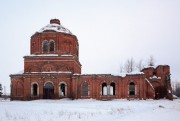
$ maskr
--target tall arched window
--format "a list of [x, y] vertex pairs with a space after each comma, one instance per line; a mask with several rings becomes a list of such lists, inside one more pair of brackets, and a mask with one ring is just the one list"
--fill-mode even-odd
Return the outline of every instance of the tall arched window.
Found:
[[110, 95], [115, 95], [115, 83], [113, 81], [110, 85]]
[[32, 94], [31, 92], [32, 96], [38, 96], [38, 86], [35, 82], [34, 85], [33, 83], [31, 88]]
[[59, 96], [62, 97], [67, 96], [67, 84], [64, 82], [60, 82], [59, 87]]
[[134, 82], [130, 82], [129, 87], [129, 94], [130, 96], [134, 96], [135, 94], [135, 83]]
[[82, 96], [88, 96], [88, 83], [86, 82], [84, 82], [82, 86]]
[[61, 84], [60, 86], [61, 92], [61, 96], [66, 96], [65, 84]]
[[102, 95], [106, 96], [107, 94], [108, 89], [107, 91], [107, 85], [108, 84], [104, 83], [102, 85]]
[[43, 52], [48, 52], [48, 41], [44, 40], [46, 41], [43, 41]]
[[55, 49], [55, 45], [54, 41], [50, 41], [50, 52], [54, 51]]

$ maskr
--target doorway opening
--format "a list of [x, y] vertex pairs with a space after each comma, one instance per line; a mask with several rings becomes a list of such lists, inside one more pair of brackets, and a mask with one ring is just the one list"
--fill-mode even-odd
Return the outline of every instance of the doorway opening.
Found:
[[52, 99], [54, 96], [54, 87], [52, 83], [50, 82], [48, 82], [44, 85], [43, 90], [43, 98], [46, 99]]

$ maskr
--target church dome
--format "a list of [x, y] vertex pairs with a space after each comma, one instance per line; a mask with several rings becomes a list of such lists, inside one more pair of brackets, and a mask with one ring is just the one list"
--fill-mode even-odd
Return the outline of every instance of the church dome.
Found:
[[79, 54], [78, 47], [79, 49], [78, 41], [77, 37], [73, 34], [66, 28], [62, 26], [59, 19], [51, 19], [49, 24], [44, 27], [31, 36], [31, 47], [30, 45], [31, 50], [31, 54], [40, 55], [54, 54], [58, 54], [58, 56], [65, 55], [70, 55], [78, 58]]
[[38, 33], [49, 32], [59, 32], [68, 34], [72, 35], [72, 33], [70, 32], [71, 31], [61, 25], [60, 20], [58, 19], [51, 19], [50, 22], [51, 23], [47, 25], [38, 31], [37, 30]]

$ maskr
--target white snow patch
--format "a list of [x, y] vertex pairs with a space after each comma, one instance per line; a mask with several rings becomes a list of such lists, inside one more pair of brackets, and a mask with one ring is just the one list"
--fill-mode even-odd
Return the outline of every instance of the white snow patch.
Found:
[[152, 66], [146, 66], [143, 68], [154, 68], [155, 69], [159, 66], [169, 66], [166, 64], [162, 64], [160, 65], [154, 66], [156, 65]]
[[171, 93], [171, 90], [168, 90], [168, 93]]
[[58, 56], [58, 54], [41, 54], [35, 55], [37, 54], [33, 54], [29, 55], [25, 55], [28, 56]]
[[158, 79], [161, 79], [161, 77], [158, 77]]
[[61, 100], [47, 100], [25, 101], [4, 101], [0, 102], [0, 116], [0, 121], [9, 121], [7, 120], [14, 121], [180, 121], [179, 113], [180, 115], [180, 100], [177, 99], [173, 101], [165, 100], [133, 100], [129, 101], [125, 99], [121, 100], [104, 101], [100, 101], [91, 99], [85, 100], [75, 100], [63, 99]]
[[158, 66], [146, 66], [143, 68], [154, 68], [154, 69]]
[[80, 75], [82, 74], [75, 73], [72, 75]]
[[147, 78], [145, 78], [146, 80], [154, 91], [155, 91], [155, 90], [153, 86]]
[[32, 73], [73, 73], [69, 71], [51, 71], [49, 72], [29, 72]]
[[70, 56], [74, 56], [69, 54], [68, 54], [64, 54], [60, 56], [66, 56], [64, 57], [68, 56], [66, 57]]
[[161, 79], [161, 77], [158, 77], [154, 75], [151, 77], [148, 78], [151, 79]]
[[127, 73], [114, 73], [111, 75], [115, 76], [119, 76], [124, 77], [128, 75], [134, 75], [145, 74], [143, 72], [133, 71], [135, 72]]
[[141, 74], [139, 75], [144, 74], [144, 72], [134, 71], [126, 74], [127, 75], [138, 75]]
[[152, 79], [153, 78], [157, 78], [157, 76], [153, 75]]
[[125, 77], [127, 73], [114, 73], [111, 75], [116, 76], [118, 76]]
[[173, 94], [173, 99], [178, 99], [178, 97], [177, 96]]
[[73, 34], [70, 32], [71, 31], [61, 25], [57, 24], [49, 24], [47, 25], [38, 31], [38, 33], [41, 33], [48, 30], [52, 30], [56, 32], [60, 32], [68, 34], [72, 34], [71, 35]]

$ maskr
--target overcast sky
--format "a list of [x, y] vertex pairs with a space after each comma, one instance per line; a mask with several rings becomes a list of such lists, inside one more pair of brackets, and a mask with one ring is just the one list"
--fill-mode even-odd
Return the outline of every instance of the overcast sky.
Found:
[[120, 65], [123, 65], [127, 59], [133, 57], [136, 62], [143, 59], [145, 63], [149, 56], [153, 56], [156, 61], [155, 65], [164, 64], [168, 64], [171, 68], [171, 80], [180, 80], [180, 5], [180, 0], [104, 0], [33, 0], [29, 1], [19, 0], [14, 1], [12, 0], [5, 0], [0, 2], [0, 33], [1, 37], [0, 52], [1, 59], [0, 60], [0, 81], [6, 88], [6, 92], [10, 92], [10, 81], [9, 74], [13, 74], [23, 70], [24, 66], [23, 59], [23, 55], [30, 55], [30, 37], [37, 31], [49, 23], [49, 20], [55, 18], [60, 19], [62, 25], [70, 30], [78, 38], [80, 47], [80, 61], [82, 65], [82, 73], [86, 74], [99, 73], [118, 73], [120, 70]]

